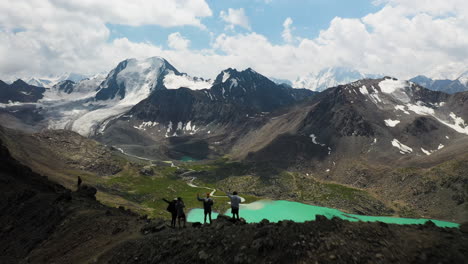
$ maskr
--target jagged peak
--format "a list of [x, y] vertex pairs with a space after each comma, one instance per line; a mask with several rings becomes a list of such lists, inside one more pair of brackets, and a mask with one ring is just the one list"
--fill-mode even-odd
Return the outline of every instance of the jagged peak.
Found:
[[234, 68], [228, 68], [220, 72], [215, 79], [214, 85], [215, 84], [223, 83], [225, 82], [232, 78], [241, 79], [246, 78], [244, 77], [251, 78], [264, 78], [269, 80], [267, 77], [257, 72], [250, 67], [249, 67], [245, 69], [241, 71], [240, 71]]
[[21, 79], [18, 79], [11, 84], [12, 85], [28, 85], [26, 82]]

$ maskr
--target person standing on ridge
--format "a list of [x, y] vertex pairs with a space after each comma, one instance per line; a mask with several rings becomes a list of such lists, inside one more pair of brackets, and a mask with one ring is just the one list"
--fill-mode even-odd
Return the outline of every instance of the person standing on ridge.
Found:
[[82, 182], [82, 180], [80, 176], [78, 176], [77, 185], [77, 190], [80, 190]]
[[164, 198], [162, 200], [169, 204], [166, 210], [171, 213], [171, 227], [174, 228], [176, 227], [177, 212], [176, 208], [177, 198], [175, 198], [171, 201], [169, 201]]
[[239, 208], [241, 201], [241, 199], [236, 191], [234, 191], [231, 196], [228, 192], [226, 193], [229, 198], [230, 198], [231, 202], [231, 206], [232, 218], [235, 219], [239, 220]]
[[200, 198], [199, 194], [197, 194], [197, 200], [203, 202], [204, 212], [204, 224], [206, 224], [207, 216], [208, 214], [210, 225], [212, 222], [212, 207], [214, 203], [213, 199], [210, 198], [210, 193], [206, 193], [206, 198]]
[[179, 229], [181, 226], [181, 219], [183, 222], [183, 226], [185, 229], [186, 225], [186, 216], [184, 211], [185, 205], [181, 197], [178, 197], [177, 200], [176, 207], [178, 222]]

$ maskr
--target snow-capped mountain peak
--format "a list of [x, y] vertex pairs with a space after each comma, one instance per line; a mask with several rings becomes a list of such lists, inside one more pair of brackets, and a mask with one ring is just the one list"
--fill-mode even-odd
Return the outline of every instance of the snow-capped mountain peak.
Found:
[[26, 80], [26, 82], [30, 85], [36, 86], [39, 87], [43, 87], [48, 88], [54, 85], [54, 83], [52, 81], [44, 79], [39, 78], [35, 78], [33, 77]]
[[92, 76], [81, 74], [75, 73], [71, 72], [73, 73], [63, 73], [59, 75], [53, 75], [42, 77], [35, 77], [25, 78], [26, 82], [30, 85], [38, 86], [39, 87], [50, 88], [59, 83], [60, 82], [66, 81], [68, 80], [77, 83], [87, 78], [89, 78]]
[[117, 97], [121, 100], [129, 96], [131, 101], [140, 101], [147, 97], [153, 89], [162, 88], [157, 86], [162, 84], [163, 75], [167, 74], [171, 71], [177, 74], [181, 74], [177, 70], [164, 59], [160, 57], [151, 57], [146, 59], [127, 59], [121, 62], [109, 73], [104, 82], [99, 86], [99, 91], [96, 96], [96, 100], [104, 100], [113, 99]]
[[468, 71], [467, 71], [463, 73], [457, 78], [458, 82], [459, 80], [461, 84], [468, 87]]
[[344, 67], [329, 67], [322, 70], [315, 74], [309, 74], [305, 76], [297, 78], [293, 83], [293, 87], [300, 88], [304, 88], [309, 89], [315, 91], [322, 91], [328, 88], [343, 84], [354, 82], [354, 81], [366, 78], [377, 78], [383, 76], [376, 74], [365, 74], [353, 69], [348, 68]]

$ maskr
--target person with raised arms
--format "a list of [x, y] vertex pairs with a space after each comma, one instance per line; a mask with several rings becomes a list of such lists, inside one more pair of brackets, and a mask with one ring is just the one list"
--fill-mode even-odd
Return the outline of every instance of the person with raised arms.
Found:
[[179, 228], [181, 228], [181, 221], [182, 219], [184, 229], [186, 226], [186, 216], [184, 211], [185, 205], [181, 197], [179, 197], [177, 198], [176, 209], [177, 213], [178, 223]]
[[241, 199], [236, 191], [235, 190], [232, 194], [232, 195], [227, 192], [226, 193], [229, 198], [230, 198], [231, 202], [231, 208], [232, 218], [235, 219], [239, 220], [240, 219], [239, 214], [239, 209], [241, 201]]
[[162, 200], [169, 204], [166, 210], [171, 213], [171, 227], [174, 228], [176, 227], [177, 211], [176, 206], [177, 202], [177, 198], [175, 198], [171, 201], [166, 200], [168, 199], [163, 198]]
[[210, 198], [210, 193], [206, 193], [206, 197], [204, 198], [200, 198], [199, 194], [197, 194], [197, 200], [203, 202], [204, 212], [204, 224], [206, 224], [207, 216], [209, 217], [209, 221], [211, 225], [212, 219], [212, 207], [214, 203], [213, 199]]

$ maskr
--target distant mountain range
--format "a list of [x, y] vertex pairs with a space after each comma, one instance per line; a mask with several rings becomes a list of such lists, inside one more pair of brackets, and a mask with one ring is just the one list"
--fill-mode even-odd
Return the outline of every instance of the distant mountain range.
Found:
[[315, 74], [309, 74], [305, 76], [297, 78], [292, 84], [293, 87], [300, 88], [304, 88], [309, 89], [315, 91], [322, 91], [328, 88], [337, 86], [338, 85], [350, 83], [361, 79], [370, 78], [380, 78], [384, 75], [374, 74], [365, 74], [353, 69], [344, 67], [329, 67], [322, 70]]
[[[267, 77], [276, 84], [298, 88], [303, 88], [319, 92], [331, 87], [348, 83], [367, 78], [372, 79], [385, 77], [383, 74], [379, 74], [363, 73], [355, 69], [344, 67], [329, 67], [321, 70], [317, 73], [312, 73], [299, 77], [294, 81], [272, 77]], [[408, 80], [418, 84], [431, 90], [445, 92], [451, 94], [468, 90], [468, 71], [467, 71], [454, 80], [448, 79], [434, 79], [421, 75], [415, 77]], [[100, 74], [92, 76], [75, 73], [65, 73], [60, 75], [36, 78], [32, 77], [24, 79], [25, 82], [31, 85], [39, 87], [50, 88], [66, 81], [70, 81], [77, 83], [86, 79], [95, 79], [96, 76], [102, 76], [106, 74]], [[181, 78], [175, 79], [171, 81], [169, 77], [165, 84], [171, 89], [175, 87], [189, 86], [193, 89], [196, 88], [192, 80]], [[201, 78], [197, 78], [198, 89], [203, 88], [210, 88], [212, 81]], [[5, 81], [5, 83], [11, 84], [13, 81]]]
[[[381, 74], [368, 74], [360, 72], [356, 70], [344, 67], [330, 67], [322, 70], [315, 74], [310, 74], [297, 78], [293, 83], [286, 80], [273, 79], [278, 83], [284, 83], [296, 88], [304, 88], [316, 91], [322, 91], [328, 88], [357, 81], [363, 79], [373, 79], [385, 76]], [[459, 92], [468, 91], [468, 71], [467, 71], [454, 80], [444, 79], [434, 79], [421, 75], [411, 78], [409, 81], [416, 83], [431, 90], [445, 92], [451, 94]]]
[[[182, 73], [162, 57], [154, 57], [142, 60], [130, 59], [121, 62], [106, 76], [99, 75], [76, 82], [69, 80], [61, 81], [49, 88], [28, 85], [20, 79], [12, 84], [0, 83], [0, 99], [4, 122], [15, 128], [25, 128], [38, 131], [44, 128], [73, 130], [85, 136], [93, 137], [108, 145], [114, 145], [127, 152], [140, 156], [177, 158], [186, 155], [201, 159], [228, 154], [240, 158], [277, 160], [276, 164], [297, 165], [302, 160], [326, 159], [338, 151], [341, 158], [347, 155], [356, 156], [355, 150], [378, 151], [368, 158], [399, 159], [399, 155], [412, 156], [429, 156], [450, 145], [457, 138], [466, 136], [468, 114], [465, 105], [466, 93], [452, 95], [428, 90], [412, 82], [399, 81], [388, 77], [373, 79], [358, 72], [342, 68], [326, 69], [308, 83], [320, 90], [329, 85], [336, 86], [319, 93], [313, 92], [308, 89], [295, 89], [284, 83], [279, 84], [251, 69], [240, 71], [230, 68], [224, 70], [213, 80], [207, 80]], [[362, 77], [366, 78], [344, 85], [335, 85], [340, 82]]]
[[90, 78], [93, 76], [84, 75], [76, 73], [62, 73], [64, 74], [54, 76], [40, 77], [34, 77], [26, 78], [25, 81], [28, 84], [40, 87], [49, 88], [55, 85], [60, 82], [68, 80], [71, 81], [75, 82], [75, 83], [88, 78]]
[[425, 76], [421, 75], [410, 79], [410, 81], [414, 82], [427, 88], [431, 90], [445, 92], [451, 94], [459, 92], [468, 91], [468, 71], [467, 71], [454, 80], [445, 79], [439, 80], [434, 80]]

